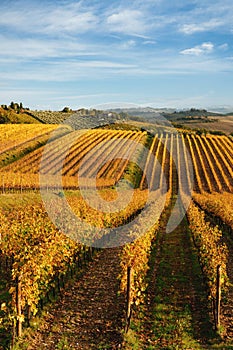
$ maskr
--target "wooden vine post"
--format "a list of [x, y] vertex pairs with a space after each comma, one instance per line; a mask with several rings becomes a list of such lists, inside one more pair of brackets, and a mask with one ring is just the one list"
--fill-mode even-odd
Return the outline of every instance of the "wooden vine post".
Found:
[[4, 176], [3, 174], [2, 181], [2, 192], [4, 195], [5, 191], [5, 185], [4, 180]]
[[129, 267], [128, 265], [127, 270], [127, 286], [126, 303], [126, 322], [125, 331], [127, 334], [130, 325], [131, 313], [131, 305], [132, 299], [131, 295], [132, 277], [132, 273], [133, 271], [130, 265]]
[[22, 301], [21, 303], [22, 295], [22, 289], [21, 282], [19, 277], [17, 277], [16, 282], [16, 308], [17, 316], [16, 329], [16, 333], [17, 337], [21, 337], [22, 335]]
[[217, 272], [216, 289], [216, 329], [219, 330], [220, 328], [220, 312], [221, 294], [221, 265], [218, 265], [217, 268]]

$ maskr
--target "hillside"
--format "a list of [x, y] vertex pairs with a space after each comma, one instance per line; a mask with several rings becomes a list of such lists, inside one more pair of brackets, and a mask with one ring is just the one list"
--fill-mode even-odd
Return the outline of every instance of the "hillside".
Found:
[[99, 110], [95, 110], [81, 109], [74, 111], [67, 108], [67, 112], [65, 108], [62, 111], [32, 111], [29, 113], [33, 116], [39, 120], [43, 123], [50, 124], [67, 124], [71, 126], [75, 129], [80, 129], [95, 128], [97, 127], [115, 123], [116, 122], [125, 120], [125, 116], [117, 113], [113, 113]]
[[29, 124], [40, 123], [40, 121], [33, 116], [27, 111], [23, 109], [18, 111], [15, 110], [8, 107], [7, 108], [7, 109], [1, 106], [0, 109], [0, 124]]
[[64, 107], [62, 111], [41, 110], [39, 111], [26, 108], [20, 103], [11, 102], [9, 106], [2, 104], [0, 107], [0, 124], [33, 124], [37, 123], [48, 124], [66, 124], [70, 126], [75, 129], [81, 129], [94, 128], [111, 124], [118, 122], [122, 122], [128, 119], [128, 115], [124, 113], [109, 112], [100, 110], [92, 109], [86, 109], [82, 108], [77, 110], [73, 110], [68, 107]]

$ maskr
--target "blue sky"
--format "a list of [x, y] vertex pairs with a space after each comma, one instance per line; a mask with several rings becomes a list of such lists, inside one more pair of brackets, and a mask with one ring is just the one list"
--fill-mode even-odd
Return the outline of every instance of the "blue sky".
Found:
[[95, 0], [76, 1], [66, 0], [2, 0], [0, 4], [0, 103], [20, 102], [33, 109], [51, 109], [58, 110], [66, 106], [74, 108], [131, 105], [184, 108], [192, 107], [203, 108], [215, 106], [233, 106], [233, 0], [219, 1], [201, 0], [189, 1], [175, 0], [171, 1], [165, 0], [99, 1]]

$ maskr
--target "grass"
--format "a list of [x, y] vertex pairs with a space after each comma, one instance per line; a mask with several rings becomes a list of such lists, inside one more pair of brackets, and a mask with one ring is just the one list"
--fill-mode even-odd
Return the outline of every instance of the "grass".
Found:
[[127, 334], [124, 335], [124, 342], [123, 349], [126, 350], [141, 350], [140, 342], [137, 336], [137, 334], [132, 328], [132, 324], [131, 327], [127, 333]]
[[[181, 269], [174, 267], [175, 261], [177, 257], [178, 242], [174, 245], [172, 250], [169, 243], [165, 242], [163, 245], [162, 258], [159, 263], [157, 274], [156, 291], [156, 295], [153, 302], [152, 320], [153, 318], [152, 328], [153, 334], [151, 338], [157, 349], [186, 349], [191, 348], [200, 349], [200, 345], [195, 339], [192, 321], [192, 313], [191, 306], [187, 300], [181, 300], [182, 296], [180, 294], [185, 286], [187, 286], [186, 293], [188, 293], [188, 288], [189, 282], [188, 278]], [[183, 250], [178, 254], [180, 258], [179, 264], [181, 266], [185, 265], [185, 257]]]
[[190, 309], [188, 305], [183, 309], [175, 308], [174, 306], [170, 306], [168, 302], [164, 304], [161, 302], [156, 304], [153, 312], [154, 316], [153, 326], [152, 328], [153, 332], [153, 336], [152, 341], [157, 342], [157, 349], [186, 349], [191, 348], [200, 349], [200, 346], [193, 337], [192, 320], [192, 314]]
[[58, 343], [55, 347], [56, 350], [62, 350], [69, 349], [69, 344], [66, 336], [64, 335], [62, 335], [62, 336]]

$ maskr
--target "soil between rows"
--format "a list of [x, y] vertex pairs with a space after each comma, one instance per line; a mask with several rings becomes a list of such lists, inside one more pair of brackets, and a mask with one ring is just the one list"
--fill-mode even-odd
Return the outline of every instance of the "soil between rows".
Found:
[[124, 297], [118, 296], [119, 284], [117, 277], [120, 271], [118, 254], [120, 248], [113, 248], [111, 249], [105, 249], [99, 253], [89, 265], [88, 269], [83, 275], [81, 279], [65, 290], [61, 298], [50, 310], [41, 326], [30, 341], [30, 345], [26, 348], [29, 350], [35, 350], [74, 349], [81, 349], [86, 350], [95, 349], [118, 349], [119, 345], [122, 341], [122, 322], [124, 315]]

